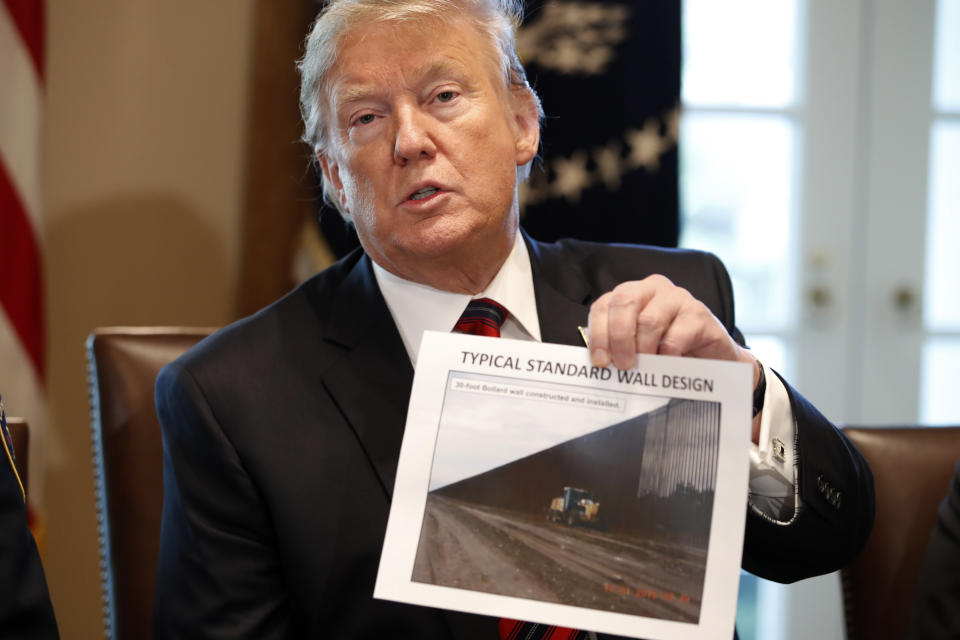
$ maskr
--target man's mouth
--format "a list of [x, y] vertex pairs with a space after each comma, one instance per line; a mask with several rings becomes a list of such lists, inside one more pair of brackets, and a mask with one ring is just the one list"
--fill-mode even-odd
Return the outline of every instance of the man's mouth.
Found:
[[409, 198], [411, 200], [420, 200], [428, 197], [439, 191], [438, 187], [429, 186], [421, 189], [413, 193]]

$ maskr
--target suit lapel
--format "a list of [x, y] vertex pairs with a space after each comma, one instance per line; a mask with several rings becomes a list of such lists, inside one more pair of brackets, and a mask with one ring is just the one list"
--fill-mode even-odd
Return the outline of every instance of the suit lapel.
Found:
[[527, 245], [531, 262], [537, 310], [543, 342], [581, 346], [585, 346], [577, 326], [586, 326], [592, 290], [580, 271], [565, 258], [564, 252], [555, 245], [545, 245], [532, 240], [524, 232], [523, 237]]
[[412, 383], [413, 370], [400, 336], [374, 278], [369, 259], [364, 254], [344, 279], [334, 300], [324, 331], [325, 339], [344, 349], [343, 357], [328, 369], [324, 377], [324, 385], [355, 434], [370, 460], [387, 497], [391, 498]]

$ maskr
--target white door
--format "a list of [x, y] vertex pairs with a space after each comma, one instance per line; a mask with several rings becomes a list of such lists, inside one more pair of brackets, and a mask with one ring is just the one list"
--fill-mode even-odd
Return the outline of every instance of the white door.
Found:
[[[832, 0], [684, 0], [684, 114], [681, 127], [682, 245], [715, 251], [730, 268], [736, 293], [738, 323], [758, 356], [779, 370], [833, 421], [848, 424], [960, 424], [960, 395], [953, 388], [960, 377], [960, 167], [960, 0], [863, 0], [839, 3]], [[835, 575], [786, 587], [745, 580], [740, 619], [742, 638], [843, 638], [839, 588]]]

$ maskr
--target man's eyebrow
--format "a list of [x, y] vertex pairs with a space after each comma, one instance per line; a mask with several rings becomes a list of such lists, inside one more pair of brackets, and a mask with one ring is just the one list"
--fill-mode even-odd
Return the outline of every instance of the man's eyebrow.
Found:
[[332, 92], [333, 96], [334, 109], [338, 111], [348, 104], [376, 97], [379, 93], [375, 86], [364, 84], [347, 84], [334, 87]]

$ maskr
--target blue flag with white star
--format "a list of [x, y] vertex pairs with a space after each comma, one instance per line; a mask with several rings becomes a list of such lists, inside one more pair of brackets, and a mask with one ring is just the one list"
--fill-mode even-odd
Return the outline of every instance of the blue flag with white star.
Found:
[[606, 242], [627, 242], [676, 247], [679, 234], [677, 141], [679, 118], [681, 40], [681, 4], [675, 0], [621, 1], [576, 0], [528, 0], [526, 21], [517, 36], [518, 50], [532, 86], [540, 95], [547, 115], [542, 131], [542, 170], [533, 169], [529, 184], [521, 188], [522, 223], [534, 238], [546, 241], [567, 237]]

